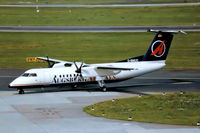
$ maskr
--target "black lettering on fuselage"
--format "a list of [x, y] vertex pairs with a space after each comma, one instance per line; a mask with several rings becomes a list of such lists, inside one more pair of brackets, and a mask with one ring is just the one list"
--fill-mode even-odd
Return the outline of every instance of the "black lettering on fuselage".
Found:
[[[68, 83], [73, 82], [84, 82], [85, 81], [83, 77], [82, 79], [82, 77], [78, 75], [76, 77], [75, 73], [74, 75], [73, 73], [71, 77], [65, 76], [67, 77], [64, 76], [54, 75], [53, 82], [57, 84], [61, 83], [65, 83], [70, 82]], [[75, 77], [72, 76], [74, 76], [75, 74]]]
[[56, 83], [56, 74], [53, 79], [54, 83]]

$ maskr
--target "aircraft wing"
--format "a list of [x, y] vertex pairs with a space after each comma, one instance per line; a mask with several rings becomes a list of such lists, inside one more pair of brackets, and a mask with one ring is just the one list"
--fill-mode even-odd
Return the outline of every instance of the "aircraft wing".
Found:
[[97, 69], [110, 70], [134, 70], [131, 68], [124, 68], [126, 67], [122, 68], [118, 67], [106, 66], [99, 66], [95, 68]]
[[44, 57], [35, 57], [38, 59], [43, 60], [49, 62], [47, 61], [54, 63], [54, 64], [57, 63], [64, 63], [73, 64], [73, 62], [71, 62], [60, 60], [50, 58]]
[[122, 70], [125, 71], [134, 70], [132, 68], [128, 68], [124, 67], [125, 68], [120, 67], [108, 66], [96, 66], [95, 71], [96, 69], [97, 74], [101, 77], [102, 76], [112, 75], [120, 73]]

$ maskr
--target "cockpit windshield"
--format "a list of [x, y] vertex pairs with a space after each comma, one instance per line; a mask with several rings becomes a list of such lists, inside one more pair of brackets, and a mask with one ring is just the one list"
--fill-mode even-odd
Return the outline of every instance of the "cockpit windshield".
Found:
[[27, 77], [28, 77], [29, 73], [25, 73], [20, 76]]
[[35, 73], [25, 73], [20, 76], [27, 77], [37, 77], [37, 74]]

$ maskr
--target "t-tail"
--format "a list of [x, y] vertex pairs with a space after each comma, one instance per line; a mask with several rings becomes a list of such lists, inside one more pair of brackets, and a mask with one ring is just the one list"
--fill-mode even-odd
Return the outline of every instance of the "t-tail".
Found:
[[149, 30], [149, 32], [156, 32], [156, 34], [148, 50], [144, 56], [142, 60], [145, 61], [153, 61], [162, 60], [166, 60], [168, 54], [173, 38], [173, 34], [178, 33], [186, 33], [182, 31], [165, 31], [153, 30]]
[[158, 30], [147, 30], [150, 32], [154, 32], [156, 33], [154, 38], [146, 53], [145, 54], [141, 56], [135, 57], [120, 61], [118, 62], [126, 62], [143, 61], [159, 61], [166, 60], [173, 38], [173, 35], [179, 33], [187, 34], [185, 32], [181, 31], [174, 31], [168, 30], [164, 31]]

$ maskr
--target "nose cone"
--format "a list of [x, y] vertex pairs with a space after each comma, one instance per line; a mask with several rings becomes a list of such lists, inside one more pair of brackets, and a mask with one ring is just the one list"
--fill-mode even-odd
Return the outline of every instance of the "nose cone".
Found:
[[11, 82], [8, 86], [10, 88], [17, 88], [17, 84], [19, 84], [19, 78], [17, 78]]
[[8, 87], [11, 88], [12, 88], [12, 85], [9, 84]]
[[10, 88], [15, 88], [13, 84], [13, 83], [15, 80], [11, 82], [8, 86]]

